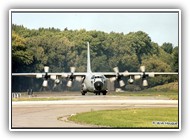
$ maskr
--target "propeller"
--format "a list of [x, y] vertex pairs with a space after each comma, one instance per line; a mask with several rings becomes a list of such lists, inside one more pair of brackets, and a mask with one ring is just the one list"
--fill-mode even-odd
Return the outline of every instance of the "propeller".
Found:
[[123, 76], [127, 76], [128, 72], [129, 71], [125, 71], [122, 75], [120, 74], [119, 73], [119, 68], [118, 67], [114, 67], [113, 70], [116, 74], [116, 77], [114, 77], [110, 78], [110, 81], [113, 82], [117, 80], [119, 83], [120, 87], [121, 87], [125, 86], [125, 82], [120, 78]]
[[67, 83], [67, 87], [71, 87], [74, 79], [74, 77], [73, 73], [75, 72], [76, 68], [74, 67], [70, 67], [70, 70], [71, 74], [67, 76], [69, 79]]
[[[47, 74], [49, 71], [49, 67], [48, 66], [44, 66], [44, 71], [47, 79]], [[45, 77], [44, 74], [38, 74], [37, 73], [36, 78], [41, 78]]]
[[47, 74], [49, 73], [49, 67], [47, 66], [45, 66], [44, 69], [45, 74], [38, 74], [37, 73], [36, 78], [43, 78], [44, 80], [42, 84], [43, 87], [47, 87], [48, 86], [48, 82], [49, 78], [55, 81], [54, 82], [54, 83], [59, 84], [60, 82], [60, 81], [56, 75], [51, 75]]
[[74, 76], [74, 73], [76, 69], [75, 67], [70, 67], [70, 70], [71, 74], [70, 75], [66, 74], [68, 75], [62, 75], [63, 77], [67, 77], [69, 79], [67, 83], [67, 87], [71, 87], [73, 83], [74, 79], [77, 79], [75, 80], [80, 82], [84, 79], [80, 76]]
[[44, 68], [45, 75], [43, 76], [44, 80], [42, 85], [43, 87], [47, 87], [48, 85], [48, 80], [50, 77], [50, 75], [48, 75], [49, 69], [48, 65], [47, 67], [46, 65]]
[[151, 74], [150, 71], [147, 75], [145, 66], [141, 66], [140, 69], [140, 71], [143, 73], [140, 75], [135, 75], [134, 78], [136, 80], [142, 78], [142, 85], [144, 86], [148, 86], [147, 76], [148, 77], [153, 77], [156, 75], [152, 72]]

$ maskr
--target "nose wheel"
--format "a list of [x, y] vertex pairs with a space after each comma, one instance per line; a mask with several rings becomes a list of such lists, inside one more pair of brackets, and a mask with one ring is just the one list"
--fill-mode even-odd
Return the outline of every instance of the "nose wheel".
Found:
[[88, 92], [86, 92], [82, 90], [81, 89], [81, 93], [83, 96]]
[[106, 95], [107, 91], [105, 91], [104, 90], [103, 95]]
[[96, 92], [96, 95], [100, 95], [100, 92]]
[[106, 95], [107, 91], [104, 91], [100, 92], [95, 92], [96, 95], [100, 95], [102, 92], [102, 95]]

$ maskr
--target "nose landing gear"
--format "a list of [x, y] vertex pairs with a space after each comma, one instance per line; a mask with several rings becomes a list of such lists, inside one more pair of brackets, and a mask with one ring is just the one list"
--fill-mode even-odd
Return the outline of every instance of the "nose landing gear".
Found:
[[81, 89], [81, 93], [83, 96], [88, 92], [86, 92], [82, 90]]
[[102, 92], [99, 91], [95, 92], [96, 95], [100, 95], [102, 93], [102, 95], [106, 95], [107, 93], [107, 91], [100, 91]]

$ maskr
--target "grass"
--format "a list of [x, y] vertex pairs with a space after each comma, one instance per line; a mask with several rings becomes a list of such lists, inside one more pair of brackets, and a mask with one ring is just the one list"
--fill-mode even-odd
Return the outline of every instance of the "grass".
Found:
[[144, 89], [146, 90], [131, 92], [133, 91], [120, 92], [122, 93], [113, 92], [109, 93], [109, 95], [113, 95], [126, 96], [150, 96], [161, 97], [165, 98], [163, 97], [173, 100], [178, 100], [178, 82], [171, 82], [173, 83], [163, 84], [165, 85], [156, 86], [152, 88]]
[[178, 82], [174, 82], [170, 83], [162, 85], [156, 86], [152, 88], [148, 89], [151, 91], [169, 91], [178, 92]]
[[[79, 123], [90, 124], [94, 125], [110, 127], [117, 128], [178, 128], [178, 110], [177, 108], [142, 108], [136, 109], [138, 108], [134, 108], [132, 109], [112, 110], [97, 111], [93, 111], [79, 114], [70, 117], [69, 120]], [[174, 123], [172, 122], [177, 123], [177, 124], [173, 125], [168, 123]], [[157, 124], [160, 123], [162, 124]]]
[[145, 91], [132, 92], [128, 91], [130, 92], [123, 92], [119, 93], [113, 92], [114, 93], [109, 93], [109, 95], [128, 96], [147, 96], [152, 97], [150, 96], [155, 97], [161, 98], [159, 97], [166, 98], [167, 98], [171, 100], [178, 100], [178, 92], [166, 91], [168, 92], [156, 91], [151, 91], [143, 90]]

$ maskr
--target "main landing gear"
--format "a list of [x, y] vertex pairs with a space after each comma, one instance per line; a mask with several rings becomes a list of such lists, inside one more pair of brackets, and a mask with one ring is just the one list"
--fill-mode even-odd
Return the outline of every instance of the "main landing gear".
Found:
[[[99, 92], [101, 91], [99, 91], [93, 92], [97, 95], [101, 95], [102, 92], [102, 95], [106, 95], [107, 93], [107, 91], [103, 91]], [[84, 96], [87, 92], [82, 90], [81, 89], [81, 94]]]

